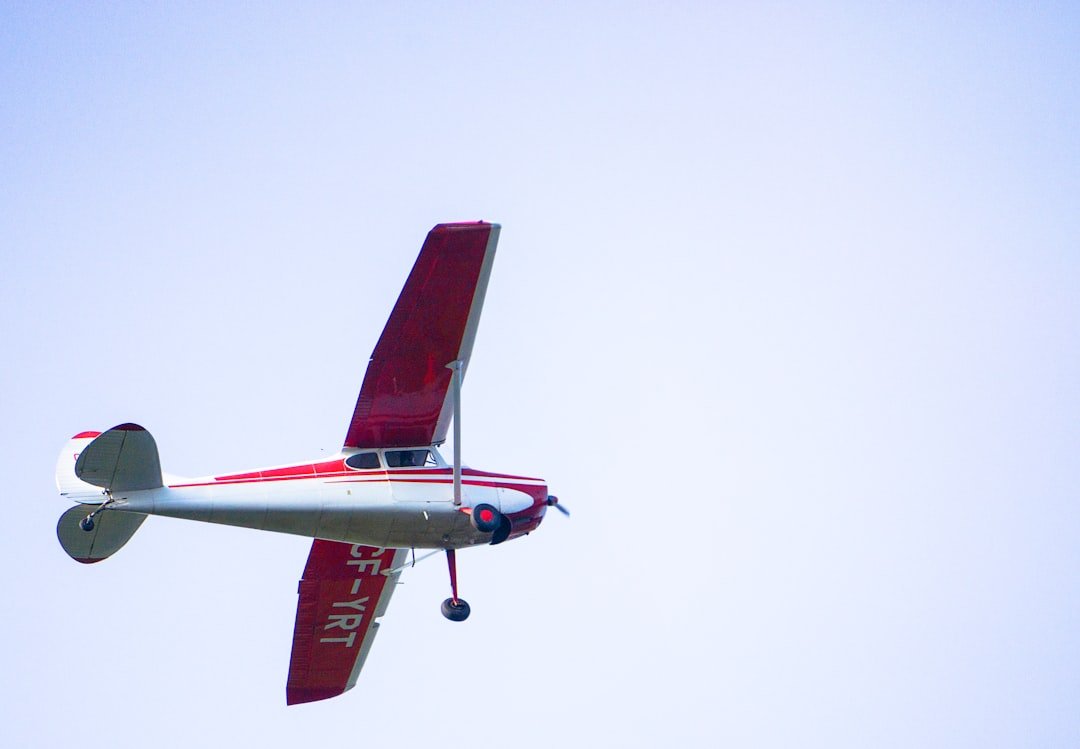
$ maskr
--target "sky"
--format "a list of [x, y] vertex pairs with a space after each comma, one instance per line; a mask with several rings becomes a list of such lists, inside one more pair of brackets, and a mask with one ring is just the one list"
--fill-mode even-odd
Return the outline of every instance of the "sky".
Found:
[[[163, 747], [202, 745], [471, 744], [477, 746], [1011, 747], [1080, 745], [1080, 68], [1080, 13], [1069, 3], [563, 3], [0, 3], [0, 417], [9, 426], [0, 463], [9, 486], [0, 573], [8, 604], [0, 621], [0, 743], [8, 746]], [[154, 434], [167, 473], [199, 476], [332, 455], [340, 446], [370, 352], [427, 231], [438, 222], [482, 219], [504, 226], [464, 394], [464, 461], [476, 468], [544, 477], [573, 517], [551, 514], [530, 537], [458, 555], [461, 592], [474, 611], [466, 624], [447, 623], [437, 609], [449, 586], [438, 557], [405, 572], [356, 689], [334, 700], [286, 709], [284, 690], [299, 577], [310, 545], [307, 539], [151, 517], [118, 555], [92, 567], [72, 563], [55, 540], [55, 521], [69, 506], [54, 489], [54, 461], [70, 435], [134, 420]]]

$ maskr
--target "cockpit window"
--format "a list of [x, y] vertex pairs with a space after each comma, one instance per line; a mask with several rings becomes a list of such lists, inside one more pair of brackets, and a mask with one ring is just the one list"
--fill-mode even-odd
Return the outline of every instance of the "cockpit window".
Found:
[[432, 466], [437, 465], [429, 450], [421, 449], [415, 450], [389, 450], [385, 452], [386, 461], [388, 466], [392, 468], [417, 467]]
[[380, 465], [377, 452], [364, 452], [349, 456], [345, 461], [345, 465], [353, 469], [379, 469]]

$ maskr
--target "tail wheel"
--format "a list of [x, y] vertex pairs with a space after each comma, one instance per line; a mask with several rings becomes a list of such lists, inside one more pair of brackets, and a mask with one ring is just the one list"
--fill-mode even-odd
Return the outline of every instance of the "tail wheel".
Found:
[[470, 611], [469, 603], [462, 599], [447, 598], [441, 605], [442, 614], [449, 620], [457, 622], [463, 621], [468, 618]]
[[502, 523], [503, 517], [502, 513], [492, 505], [483, 503], [477, 505], [472, 509], [471, 518], [472, 525], [481, 533], [493, 533], [498, 529]]

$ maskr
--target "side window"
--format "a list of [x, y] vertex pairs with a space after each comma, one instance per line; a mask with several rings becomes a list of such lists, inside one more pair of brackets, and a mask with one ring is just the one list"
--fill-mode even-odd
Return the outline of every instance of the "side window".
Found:
[[348, 457], [345, 461], [345, 465], [353, 469], [379, 469], [380, 465], [377, 453], [373, 452], [356, 453]]
[[386, 461], [388, 466], [392, 468], [417, 467], [423, 467], [426, 465], [434, 465], [434, 460], [431, 456], [429, 450], [395, 450], [385, 452]]

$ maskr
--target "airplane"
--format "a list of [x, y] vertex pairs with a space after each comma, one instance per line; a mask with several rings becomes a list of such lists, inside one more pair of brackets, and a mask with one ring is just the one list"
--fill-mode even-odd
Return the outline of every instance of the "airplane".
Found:
[[[500, 231], [498, 223], [442, 223], [430, 230], [371, 356], [340, 452], [331, 457], [215, 476], [181, 478], [162, 473], [156, 443], [144, 427], [126, 422], [104, 432], [86, 431], [76, 434], [61, 451], [55, 472], [59, 493], [78, 504], [61, 515], [56, 532], [63, 549], [79, 563], [98, 563], [123, 547], [150, 514], [298, 535], [314, 538], [301, 581], [285, 695], [289, 705], [329, 699], [354, 687], [403, 569], [417, 562], [416, 549], [446, 553], [451, 595], [441, 605], [442, 614], [455, 623], [467, 619], [471, 608], [458, 594], [456, 550], [482, 544], [497, 545], [537, 530], [549, 506], [569, 515], [542, 479], [476, 470], [461, 465], [461, 385], [470, 359]], [[439, 451], [453, 422], [453, 462], [448, 464]]]

